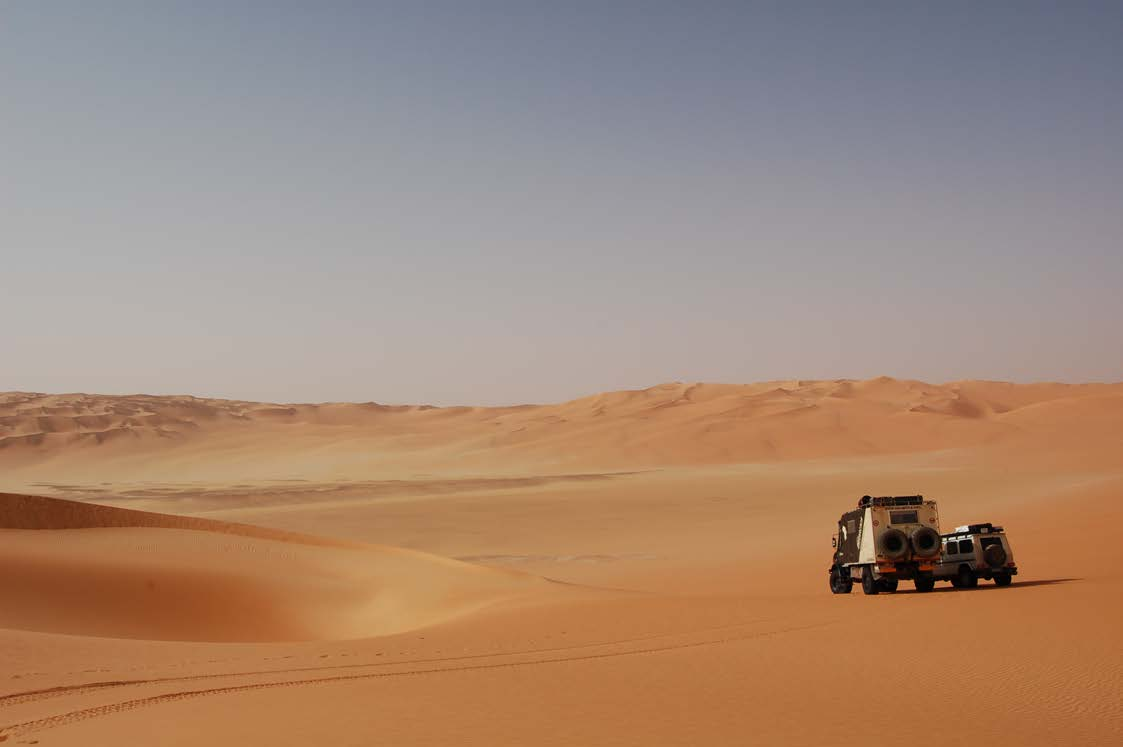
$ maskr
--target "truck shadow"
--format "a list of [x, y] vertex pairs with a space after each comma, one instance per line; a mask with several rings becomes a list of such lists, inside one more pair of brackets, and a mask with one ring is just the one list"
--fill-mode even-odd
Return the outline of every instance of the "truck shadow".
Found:
[[[1008, 587], [1000, 587], [986, 580], [980, 580], [978, 586], [972, 589], [958, 589], [949, 585], [940, 584], [929, 593], [968, 592], [997, 591], [1001, 590], [1006, 591], [1022, 588], [1045, 586], [1083, 581], [1083, 578], [1059, 578], [1055, 579], [1045, 579], [1031, 580], [1020, 582], [1016, 580]], [[913, 588], [902, 588], [895, 594], [913, 594], [920, 593]]]

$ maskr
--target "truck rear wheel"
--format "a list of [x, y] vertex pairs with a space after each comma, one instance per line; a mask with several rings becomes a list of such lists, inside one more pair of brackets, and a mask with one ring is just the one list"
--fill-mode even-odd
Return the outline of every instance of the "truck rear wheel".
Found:
[[883, 577], [879, 582], [881, 587], [881, 590], [887, 592], [897, 592], [899, 580], [896, 578]]
[[961, 566], [957, 574], [958, 582], [958, 588], [968, 589], [977, 587], [978, 580], [974, 573], [966, 566]]
[[994, 582], [997, 586], [1009, 586], [1012, 582], [1012, 578], [1010, 574], [1006, 573], [996, 573], [993, 578]]
[[878, 594], [880, 590], [878, 580], [874, 578], [874, 574], [870, 566], [864, 566], [862, 573], [862, 587], [864, 595], [874, 595]]
[[930, 575], [917, 575], [914, 580], [915, 587], [917, 592], [929, 592], [933, 590], [935, 583], [934, 577]]

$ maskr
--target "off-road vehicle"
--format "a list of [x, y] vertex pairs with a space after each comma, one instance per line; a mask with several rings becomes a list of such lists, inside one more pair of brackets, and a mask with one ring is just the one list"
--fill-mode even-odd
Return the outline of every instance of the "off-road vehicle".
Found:
[[854, 581], [860, 582], [864, 593], [868, 595], [896, 591], [900, 579], [912, 579], [918, 592], [931, 591], [935, 582], [933, 571], [941, 550], [937, 507], [935, 501], [925, 501], [922, 495], [873, 497], [867, 495], [861, 498], [856, 509], [843, 514], [838, 523], [838, 532], [831, 542], [835, 552], [829, 571], [830, 589], [835, 594], [850, 593]]
[[1003, 528], [988, 523], [970, 524], [957, 527], [955, 532], [942, 535], [943, 551], [934, 571], [935, 579], [943, 581], [950, 581], [955, 588], [975, 588], [980, 578], [992, 580], [999, 586], [1008, 586], [1012, 581], [1012, 577], [1018, 573], [1013, 554]]

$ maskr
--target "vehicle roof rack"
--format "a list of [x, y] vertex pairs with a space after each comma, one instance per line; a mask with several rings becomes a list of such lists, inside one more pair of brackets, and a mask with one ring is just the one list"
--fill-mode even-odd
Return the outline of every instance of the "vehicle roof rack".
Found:
[[873, 506], [891, 507], [908, 506], [918, 506], [923, 504], [923, 495], [899, 496], [890, 496], [874, 497], [867, 495], [861, 497], [858, 502], [858, 508]]
[[1004, 531], [1003, 527], [995, 525], [989, 522], [984, 523], [979, 523], [957, 526], [955, 532], [957, 534], [969, 533], [974, 534], [1001, 533]]

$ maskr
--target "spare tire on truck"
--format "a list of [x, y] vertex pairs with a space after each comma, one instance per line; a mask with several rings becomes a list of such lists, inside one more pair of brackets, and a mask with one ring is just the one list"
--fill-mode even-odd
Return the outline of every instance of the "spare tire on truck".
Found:
[[1007, 555], [1003, 547], [999, 544], [995, 543], [990, 545], [983, 550], [983, 557], [987, 564], [992, 568], [999, 568], [1003, 566], [1007, 559]]
[[907, 555], [909, 547], [908, 541], [904, 533], [894, 528], [891, 528], [884, 531], [879, 539], [880, 553], [890, 559], [894, 560], [898, 560], [903, 558]]
[[939, 554], [941, 545], [941, 537], [937, 531], [929, 527], [919, 527], [913, 531], [910, 538], [914, 553], [918, 556], [923, 557], [931, 557]]

